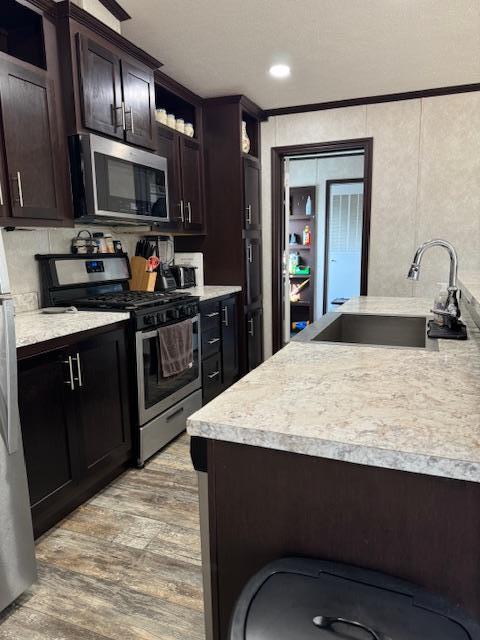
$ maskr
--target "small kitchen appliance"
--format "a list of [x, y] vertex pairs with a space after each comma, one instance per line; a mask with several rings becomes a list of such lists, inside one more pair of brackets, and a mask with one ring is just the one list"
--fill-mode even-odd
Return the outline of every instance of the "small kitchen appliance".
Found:
[[153, 225], [168, 222], [169, 214], [167, 159], [156, 154], [132, 147], [124, 143], [92, 134], [82, 134], [69, 137], [69, 141], [71, 176], [75, 217], [89, 223], [146, 224]]
[[177, 265], [172, 265], [170, 269], [174, 278], [175, 278], [176, 286], [179, 289], [183, 289], [196, 286], [196, 276], [195, 267], [191, 266]]
[[[155, 291], [130, 291], [128, 283], [131, 276], [128, 255], [99, 254], [90, 256], [56, 255], [36, 255], [40, 263], [42, 286], [42, 304], [49, 307], [74, 305], [78, 310], [107, 311], [128, 311], [130, 315], [131, 369], [135, 405], [136, 463], [142, 467], [145, 461], [185, 429], [187, 417], [202, 406], [201, 379], [201, 348], [198, 298], [185, 292]], [[191, 324], [192, 352], [191, 365], [173, 376], [161, 375], [162, 363], [159, 333], [163, 328], [186, 322]]]

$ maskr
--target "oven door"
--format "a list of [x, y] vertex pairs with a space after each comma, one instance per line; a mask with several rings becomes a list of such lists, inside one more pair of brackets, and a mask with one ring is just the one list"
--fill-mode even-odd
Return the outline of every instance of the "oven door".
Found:
[[89, 217], [97, 217], [115, 219], [133, 223], [138, 222], [168, 222], [169, 215], [167, 159], [153, 153], [134, 148], [122, 143], [91, 134], [78, 135], [77, 156], [76, 163], [80, 161], [85, 203], [83, 214]]
[[140, 425], [144, 424], [195, 391], [201, 388], [201, 341], [199, 336], [200, 316], [191, 319], [193, 334], [193, 366], [177, 375], [164, 378], [161, 374], [159, 344], [157, 330], [140, 331], [136, 333], [136, 354], [138, 397], [138, 409]]

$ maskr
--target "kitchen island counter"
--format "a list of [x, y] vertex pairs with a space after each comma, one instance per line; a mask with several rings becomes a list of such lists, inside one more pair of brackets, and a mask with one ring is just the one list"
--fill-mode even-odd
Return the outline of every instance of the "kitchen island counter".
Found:
[[[309, 338], [316, 333], [315, 325], [308, 327], [291, 343], [191, 417], [188, 432], [195, 436], [423, 474], [480, 482], [480, 331], [467, 317], [469, 336], [468, 341], [440, 340], [438, 351], [415, 349], [311, 342]], [[428, 316], [432, 300], [366, 297], [353, 299], [341, 308], [343, 313]]]

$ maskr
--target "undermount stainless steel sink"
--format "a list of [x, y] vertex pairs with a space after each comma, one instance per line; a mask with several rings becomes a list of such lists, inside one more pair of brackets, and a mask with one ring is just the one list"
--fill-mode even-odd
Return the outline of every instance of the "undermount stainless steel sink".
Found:
[[320, 322], [325, 324], [318, 333], [309, 339], [313, 341], [396, 347], [438, 350], [437, 340], [428, 338], [427, 333], [427, 318], [416, 316], [398, 316], [363, 314], [337, 313], [327, 313]]

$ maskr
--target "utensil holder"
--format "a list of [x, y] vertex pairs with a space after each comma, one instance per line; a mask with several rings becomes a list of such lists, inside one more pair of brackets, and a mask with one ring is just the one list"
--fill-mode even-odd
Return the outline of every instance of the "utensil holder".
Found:
[[133, 256], [130, 260], [131, 270], [132, 276], [129, 282], [130, 290], [135, 291], [149, 291], [153, 292], [155, 289], [155, 285], [157, 277], [157, 273], [147, 271], [148, 263], [145, 258], [138, 256]]

